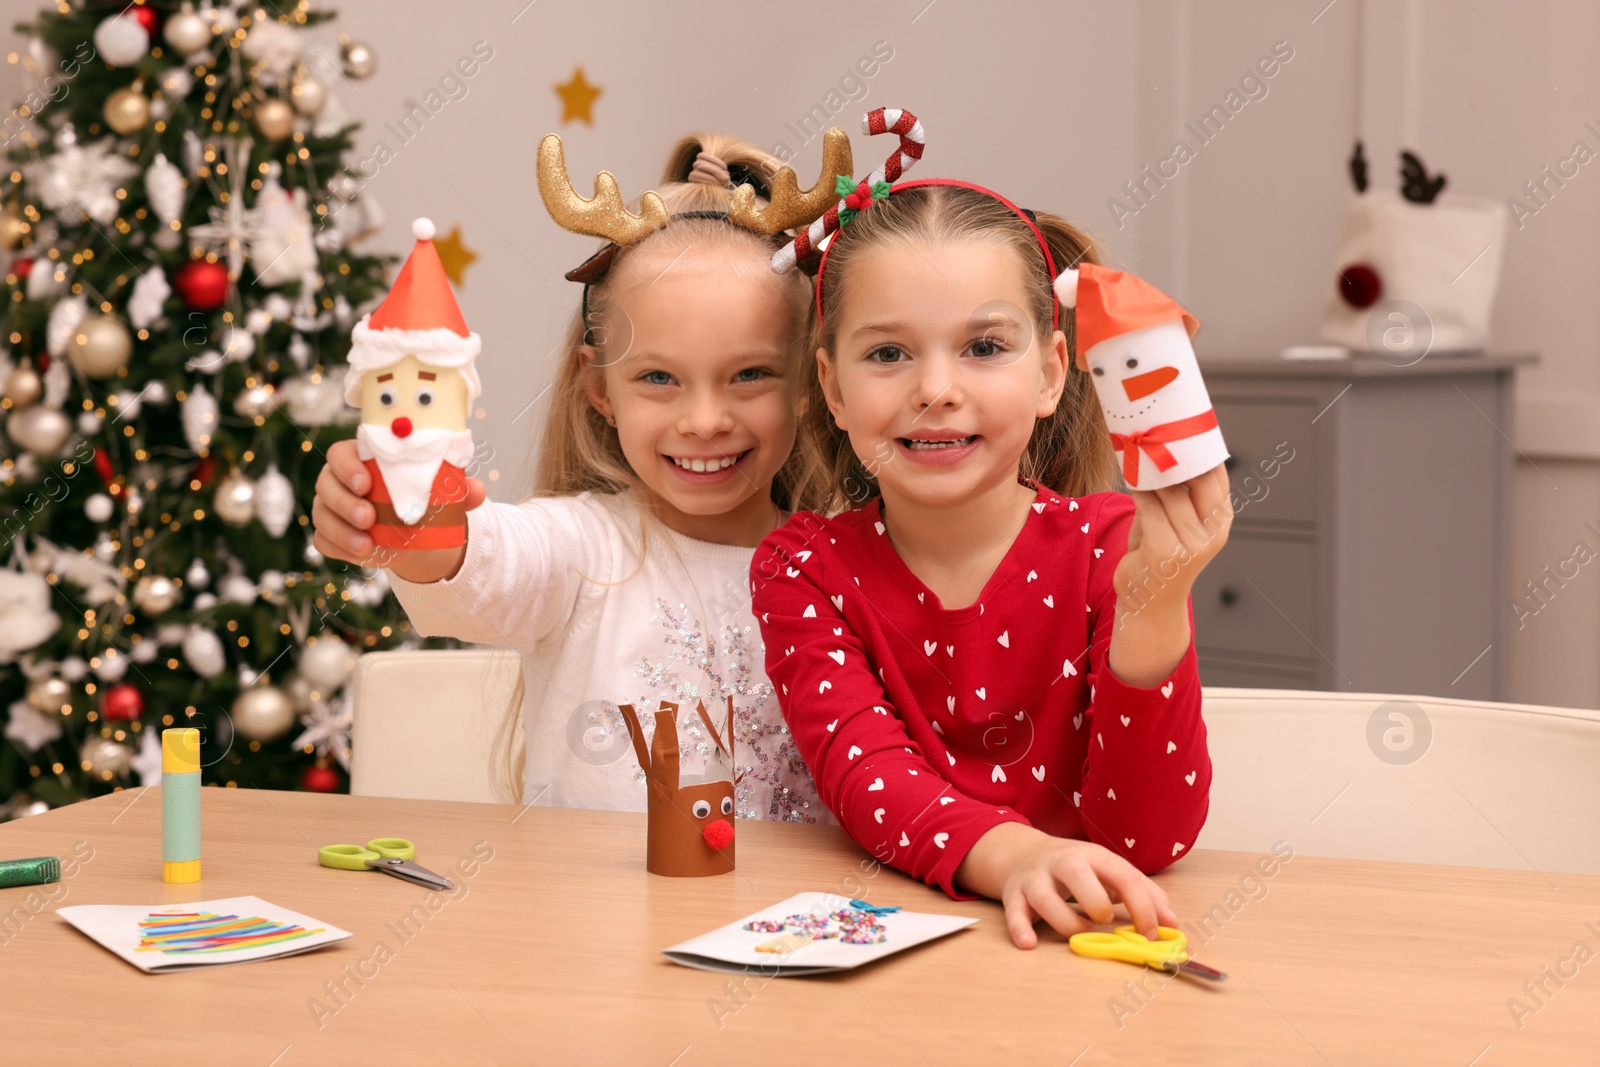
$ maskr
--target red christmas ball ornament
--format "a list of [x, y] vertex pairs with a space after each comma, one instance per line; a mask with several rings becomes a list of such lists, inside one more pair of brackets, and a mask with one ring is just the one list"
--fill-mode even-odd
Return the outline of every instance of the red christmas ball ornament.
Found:
[[1338, 281], [1340, 295], [1352, 307], [1362, 309], [1372, 306], [1381, 297], [1383, 290], [1382, 280], [1377, 271], [1368, 264], [1360, 263], [1347, 266], [1340, 272]]
[[306, 770], [300, 779], [303, 790], [322, 793], [332, 793], [338, 790], [340, 783], [340, 777], [337, 771], [330, 766], [319, 762]]
[[139, 22], [153, 42], [157, 40], [158, 15], [150, 6], [138, 4], [126, 9], [123, 13]]
[[708, 846], [719, 851], [729, 846], [734, 840], [734, 828], [730, 822], [720, 819], [707, 825], [702, 833]]
[[108, 485], [112, 484], [111, 480], [117, 476], [117, 472], [111, 469], [111, 458], [103, 448], [96, 448], [94, 452], [94, 472], [100, 476], [100, 480]]
[[33, 261], [31, 257], [22, 257], [14, 260], [11, 265], [10, 270], [13, 275], [20, 281], [25, 280], [29, 277], [33, 265]]
[[188, 309], [196, 311], [213, 311], [221, 308], [226, 298], [229, 282], [227, 268], [220, 263], [197, 259], [188, 262], [177, 271], [172, 285]]
[[106, 721], [133, 721], [140, 718], [144, 709], [144, 700], [142, 694], [135, 684], [125, 682], [114, 685], [105, 691], [101, 711]]
[[51, 355], [47, 352], [39, 352], [35, 358], [35, 366], [40, 374], [48, 372], [51, 362]]
[[209, 486], [214, 477], [216, 466], [216, 459], [208, 454], [197, 463], [192, 473], [192, 480], [198, 481], [202, 487]]

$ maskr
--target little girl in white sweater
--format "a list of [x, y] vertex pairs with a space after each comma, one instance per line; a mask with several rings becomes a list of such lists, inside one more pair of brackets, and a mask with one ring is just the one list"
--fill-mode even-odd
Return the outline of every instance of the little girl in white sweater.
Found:
[[[810, 287], [799, 274], [775, 275], [768, 265], [776, 240], [727, 218], [733, 187], [749, 182], [763, 200], [779, 161], [740, 140], [703, 134], [678, 142], [659, 190], [670, 220], [645, 237], [610, 245], [568, 276], [585, 283], [584, 308], [571, 327], [538, 459], [536, 495], [521, 504], [487, 503], [482, 485], [469, 478], [467, 543], [461, 548], [375, 554], [368, 477], [351, 441], [330, 447], [313, 508], [317, 546], [326, 556], [384, 567], [416, 633], [514, 647], [524, 659], [522, 803], [644, 811], [646, 787], [617, 705], [631, 703], [648, 725], [659, 702], [678, 703], [684, 773], [699, 771], [715, 746], [695, 711], [700, 701], [719, 726], [733, 698], [738, 817], [832, 822], [790, 737], [764, 667], [764, 645], [750, 609], [749, 568], [755, 546], [795, 510], [814, 507], [794, 444], [806, 359]], [[586, 231], [554, 202], [551, 211], [569, 228]]]

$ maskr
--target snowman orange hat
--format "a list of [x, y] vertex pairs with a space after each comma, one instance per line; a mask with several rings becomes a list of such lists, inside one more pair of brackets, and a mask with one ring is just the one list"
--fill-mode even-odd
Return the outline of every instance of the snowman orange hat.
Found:
[[[1191, 339], [1199, 328], [1198, 320], [1169, 296], [1137, 275], [1091, 263], [1082, 263], [1079, 267], [1066, 269], [1055, 279], [1054, 288], [1061, 306], [1075, 309], [1077, 362], [1081, 370], [1088, 371], [1087, 355], [1100, 343], [1114, 337], [1174, 321], [1181, 321]], [[1124, 386], [1130, 402], [1149, 395], [1178, 377], [1179, 368], [1162, 366], [1125, 379]]]
[[354, 326], [345, 382], [345, 402], [360, 407], [363, 374], [396, 364], [409, 355], [425, 365], [458, 370], [466, 386], [469, 411], [481, 393], [481, 382], [474, 363], [481, 350], [481, 337], [468, 329], [432, 240], [436, 229], [431, 220], [418, 217], [411, 226], [416, 241], [385, 299]]

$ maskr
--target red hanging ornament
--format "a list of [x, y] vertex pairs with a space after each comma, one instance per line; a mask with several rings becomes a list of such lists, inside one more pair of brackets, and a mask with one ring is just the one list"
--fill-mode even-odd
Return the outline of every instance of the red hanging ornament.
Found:
[[334, 793], [340, 788], [340, 774], [331, 766], [320, 761], [302, 773], [301, 784], [303, 790], [322, 793]]
[[150, 7], [143, 4], [137, 4], [126, 9], [123, 13], [139, 22], [153, 42], [157, 41], [158, 14]]
[[209, 486], [215, 474], [216, 462], [214, 457], [207, 455], [197, 463], [192, 473], [192, 480], [200, 482], [201, 487]]
[[10, 272], [20, 281], [26, 280], [29, 276], [33, 265], [33, 261], [31, 257], [22, 257], [14, 260], [11, 265]]
[[96, 449], [93, 462], [96, 470], [104, 483], [110, 485], [113, 481], [115, 475], [110, 458], [105, 449]]
[[140, 718], [144, 709], [144, 700], [141, 692], [134, 683], [125, 682], [114, 685], [105, 691], [101, 711], [106, 721], [133, 721]]
[[46, 373], [50, 367], [51, 361], [51, 355], [47, 352], [39, 352], [35, 359], [35, 367], [40, 374]]
[[173, 280], [173, 287], [188, 309], [196, 311], [213, 311], [222, 307], [226, 298], [229, 282], [227, 268], [220, 263], [197, 259], [188, 262], [178, 269]]

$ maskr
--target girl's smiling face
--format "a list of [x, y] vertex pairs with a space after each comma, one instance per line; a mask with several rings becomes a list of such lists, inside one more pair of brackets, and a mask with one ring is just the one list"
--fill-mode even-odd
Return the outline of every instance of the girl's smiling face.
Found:
[[899, 498], [927, 507], [951, 507], [1015, 479], [1037, 420], [1053, 413], [1066, 381], [1068, 350], [1063, 332], [1041, 338], [1029, 314], [1024, 262], [1011, 249], [979, 240], [866, 250], [850, 262], [847, 285], [830, 331], [835, 350], [817, 350], [819, 380], [836, 424], [847, 433], [854, 451], [890, 501]]
[[622, 452], [635, 473], [658, 500], [664, 522], [680, 532], [705, 540], [720, 540], [717, 523], [742, 519], [771, 520], [771, 482], [792, 451], [796, 435], [796, 395], [791, 365], [796, 312], [778, 277], [765, 270], [728, 270], [725, 250], [690, 248], [669, 263], [631, 270], [613, 289], [605, 318], [603, 346], [584, 351], [600, 372], [589, 377], [590, 402], [604, 415], [614, 418]]

